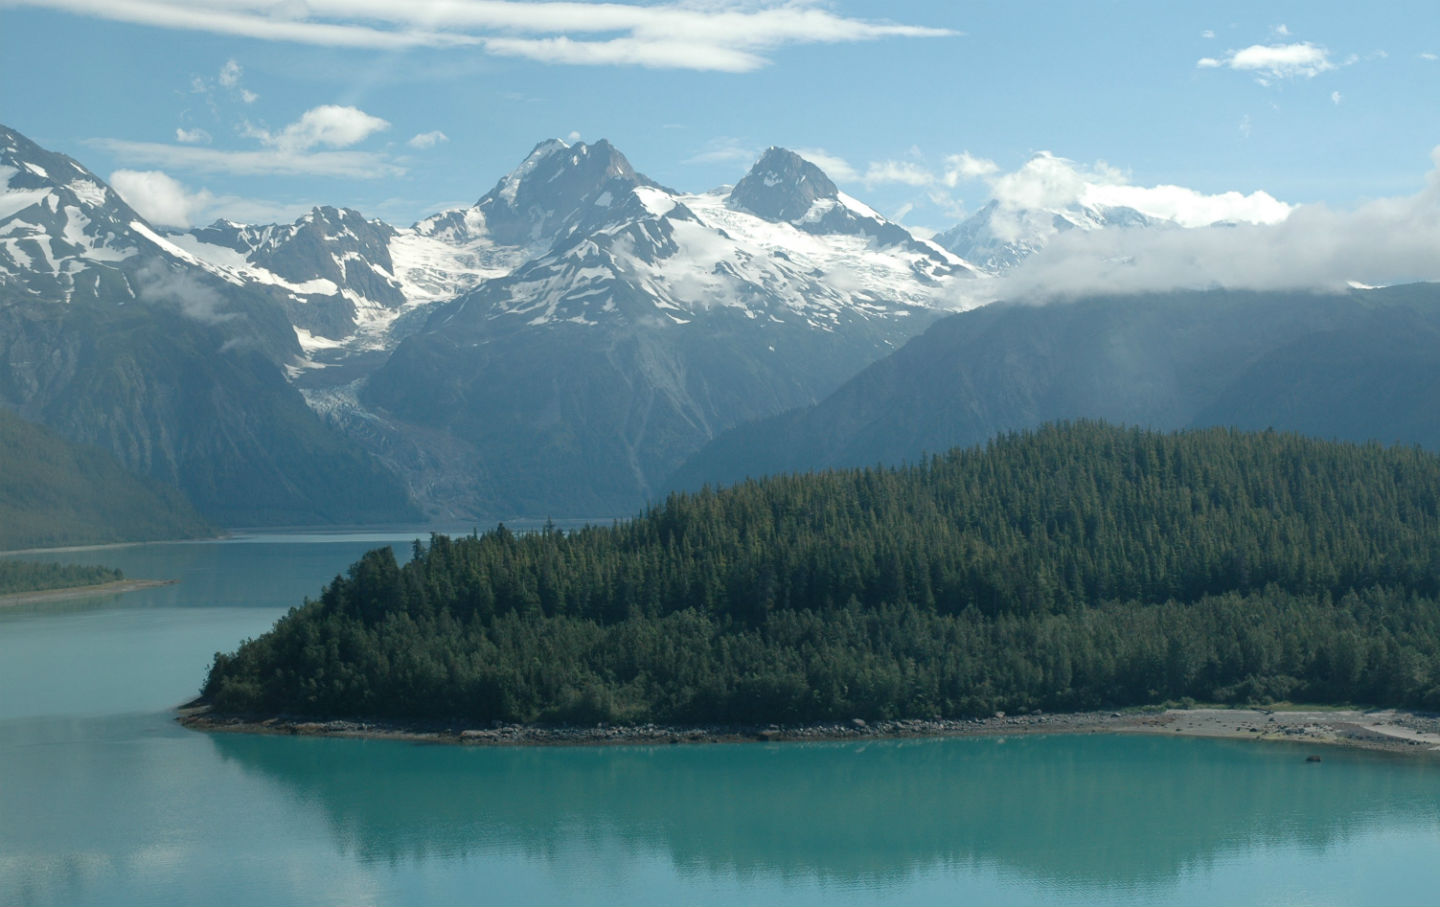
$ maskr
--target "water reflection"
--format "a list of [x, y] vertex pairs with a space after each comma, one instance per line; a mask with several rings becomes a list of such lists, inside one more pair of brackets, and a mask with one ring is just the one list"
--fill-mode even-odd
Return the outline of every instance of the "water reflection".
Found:
[[1440, 779], [1429, 762], [1329, 752], [1323, 765], [1306, 765], [1302, 749], [1239, 743], [1103, 736], [889, 742], [864, 745], [702, 745], [665, 747], [468, 749], [378, 742], [216, 735], [212, 742], [224, 758], [279, 782], [325, 813], [339, 845], [360, 860], [388, 862], [448, 860], [507, 847], [549, 861], [573, 850], [578, 841], [617, 846], [633, 856], [662, 852], [681, 873], [890, 885], [942, 867], [997, 866], [1066, 889], [1158, 890], [1230, 853], [1282, 845], [1324, 851], [1383, 821], [1440, 829]]

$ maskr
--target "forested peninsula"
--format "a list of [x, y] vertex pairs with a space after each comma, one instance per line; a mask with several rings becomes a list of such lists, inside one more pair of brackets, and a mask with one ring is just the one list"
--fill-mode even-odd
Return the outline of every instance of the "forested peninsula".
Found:
[[670, 497], [634, 519], [608, 527], [515, 534], [503, 527], [459, 540], [435, 535], [402, 567], [388, 547], [373, 551], [264, 635], [214, 659], [202, 696], [216, 714], [474, 722], [751, 723], [975, 716], [997, 711], [1065, 711], [1185, 700], [1241, 703], [1285, 700], [1440, 708], [1440, 457], [1415, 448], [1329, 443], [1290, 434], [1213, 429], [1167, 434], [1082, 421], [1007, 436], [908, 466], [778, 477]]

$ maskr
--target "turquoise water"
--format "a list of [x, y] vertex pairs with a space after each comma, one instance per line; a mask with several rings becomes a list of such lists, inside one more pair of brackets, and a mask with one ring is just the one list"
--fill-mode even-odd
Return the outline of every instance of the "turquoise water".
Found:
[[1189, 903], [1435, 903], [1440, 878], [1440, 761], [1328, 750], [1319, 766], [1305, 763], [1306, 750], [1284, 745], [1121, 736], [988, 738], [868, 743], [482, 749], [393, 742], [215, 735], [185, 731], [172, 722], [170, 708], [194, 694], [212, 653], [260, 631], [382, 537], [324, 536], [122, 548], [59, 557], [114, 564], [130, 575], [181, 579], [178, 585], [100, 599], [0, 610], [0, 903]]

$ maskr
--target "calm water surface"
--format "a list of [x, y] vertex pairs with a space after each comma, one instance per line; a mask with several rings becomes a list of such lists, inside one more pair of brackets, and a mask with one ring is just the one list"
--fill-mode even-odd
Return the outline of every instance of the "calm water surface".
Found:
[[1284, 745], [1122, 736], [994, 738], [852, 744], [473, 749], [392, 742], [208, 735], [177, 728], [170, 710], [195, 693], [212, 654], [259, 633], [370, 547], [392, 541], [403, 554], [412, 536], [259, 536], [226, 542], [137, 546], [46, 557], [118, 565], [130, 576], [181, 579], [180, 584], [121, 596], [0, 610], [0, 903], [979, 903], [1436, 903], [1440, 879], [1440, 761], [1325, 750], [1321, 765], [1305, 764], [1306, 750]]

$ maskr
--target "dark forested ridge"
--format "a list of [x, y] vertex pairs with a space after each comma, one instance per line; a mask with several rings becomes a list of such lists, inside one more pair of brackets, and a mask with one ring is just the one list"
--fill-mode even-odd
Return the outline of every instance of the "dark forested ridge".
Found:
[[218, 710], [229, 713], [531, 721], [789, 722], [854, 717], [956, 717], [1003, 709], [1071, 709], [1185, 698], [1237, 702], [1286, 698], [1440, 707], [1440, 457], [1417, 449], [1320, 442], [1289, 434], [1212, 429], [1169, 434], [1080, 422], [1009, 435], [912, 466], [782, 477], [672, 497], [631, 521], [604, 528], [516, 535], [502, 527], [470, 539], [435, 536], [402, 568], [388, 548], [371, 552], [264, 636], [216, 659], [203, 693]]

